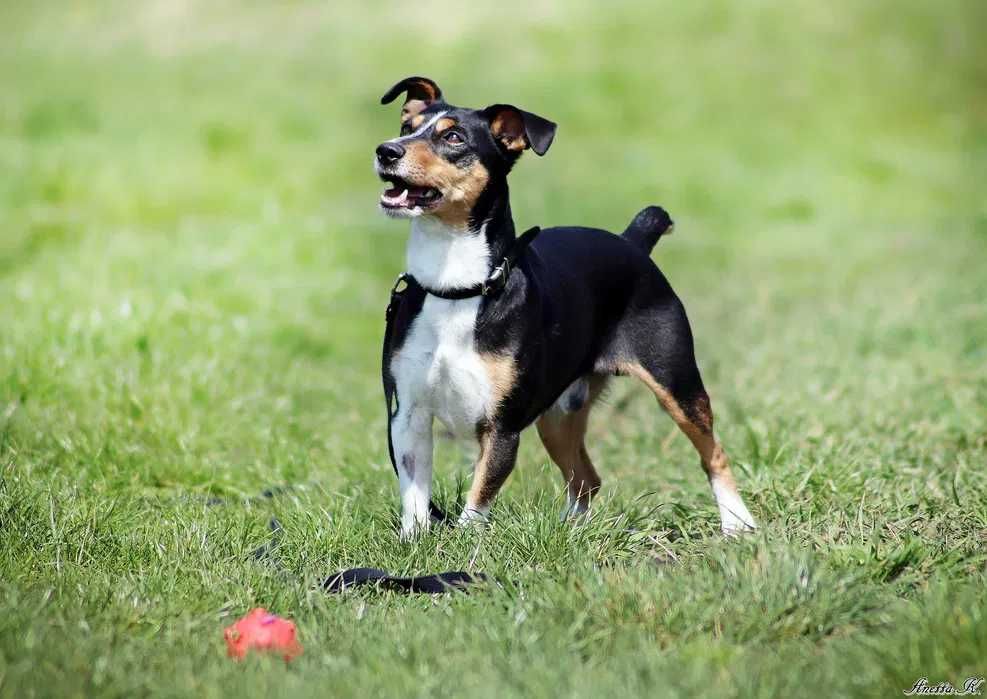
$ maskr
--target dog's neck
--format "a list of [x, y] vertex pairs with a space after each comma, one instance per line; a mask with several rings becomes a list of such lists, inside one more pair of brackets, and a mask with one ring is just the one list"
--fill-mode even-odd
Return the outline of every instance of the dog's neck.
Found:
[[515, 239], [515, 231], [506, 191], [503, 197], [499, 197], [484, 208], [486, 212], [478, 226], [450, 226], [431, 216], [421, 216], [412, 220], [407, 249], [407, 271], [424, 287], [441, 290], [469, 287], [483, 282], [500, 262]]

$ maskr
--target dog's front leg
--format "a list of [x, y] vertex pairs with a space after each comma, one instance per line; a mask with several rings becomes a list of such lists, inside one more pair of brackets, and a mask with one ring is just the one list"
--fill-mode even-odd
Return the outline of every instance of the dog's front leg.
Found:
[[407, 541], [417, 533], [427, 529], [430, 523], [430, 500], [433, 450], [432, 415], [419, 407], [412, 405], [406, 408], [402, 407], [391, 421], [389, 426], [396, 466], [398, 472], [402, 511], [401, 522], [401, 538]]
[[464, 509], [460, 517], [460, 523], [486, 519], [493, 500], [515, 466], [520, 435], [515, 432], [502, 432], [493, 427], [481, 431], [479, 436], [480, 452], [474, 468], [473, 480]]

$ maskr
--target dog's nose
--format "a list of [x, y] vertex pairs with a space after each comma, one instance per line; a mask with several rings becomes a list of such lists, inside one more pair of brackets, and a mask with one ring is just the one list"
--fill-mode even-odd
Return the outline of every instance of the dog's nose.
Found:
[[405, 149], [400, 144], [392, 142], [384, 142], [377, 147], [376, 152], [377, 158], [380, 163], [384, 165], [390, 164], [400, 159], [405, 153]]

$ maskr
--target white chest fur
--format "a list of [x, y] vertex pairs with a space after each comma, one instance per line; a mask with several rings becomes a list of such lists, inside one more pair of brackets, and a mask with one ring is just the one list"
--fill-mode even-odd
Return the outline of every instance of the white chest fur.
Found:
[[407, 271], [422, 284], [432, 289], [444, 289], [469, 286], [481, 282], [488, 276], [490, 253], [483, 228], [475, 232], [452, 228], [430, 217], [422, 217], [413, 220], [407, 250]]
[[[454, 433], [474, 435], [477, 422], [488, 414], [493, 391], [485, 365], [475, 349], [474, 330], [480, 302], [479, 298], [451, 301], [428, 295], [392, 365], [392, 372], [397, 384], [399, 400], [411, 409], [428, 411]], [[407, 270], [422, 284], [433, 289], [446, 289], [473, 285], [483, 280], [489, 273], [489, 250], [483, 230], [473, 232], [447, 227], [429, 216], [413, 219], [407, 252]]]
[[399, 400], [411, 410], [423, 410], [437, 418], [451, 431], [462, 436], [474, 435], [477, 423], [487, 415], [493, 390], [486, 369], [474, 346], [474, 330], [480, 299], [450, 301], [428, 296], [402, 347], [393, 360], [392, 369], [397, 385]]

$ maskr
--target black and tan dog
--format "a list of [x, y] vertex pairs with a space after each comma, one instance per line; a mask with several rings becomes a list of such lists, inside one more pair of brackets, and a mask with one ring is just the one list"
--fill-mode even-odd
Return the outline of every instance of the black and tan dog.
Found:
[[525, 149], [544, 155], [554, 139], [556, 124], [510, 105], [498, 104], [477, 111], [446, 104], [438, 85], [424, 77], [403, 79], [383, 96], [385, 105], [404, 93], [400, 135], [376, 148], [375, 170], [390, 186], [380, 197], [380, 208], [391, 217], [412, 219], [407, 254], [407, 288], [394, 312], [384, 350], [384, 376], [396, 398], [388, 420], [392, 458], [400, 480], [403, 536], [409, 536], [429, 525], [433, 450], [432, 422], [437, 419], [453, 432], [477, 438], [480, 449], [461, 522], [485, 517], [497, 493], [514, 467], [521, 431], [534, 422], [548, 452], [567, 482], [569, 514], [584, 514], [601, 483], [584, 443], [589, 412], [610, 376], [629, 375], [641, 380], [696, 447], [719, 508], [724, 533], [755, 528], [754, 520], [739, 495], [725, 453], [714, 436], [712, 410], [694, 358], [693, 339], [684, 308], [648, 253], [673, 223], [661, 207], [648, 207], [639, 213], [622, 235], [581, 227], [547, 228], [538, 235], [515, 236], [506, 177]]

